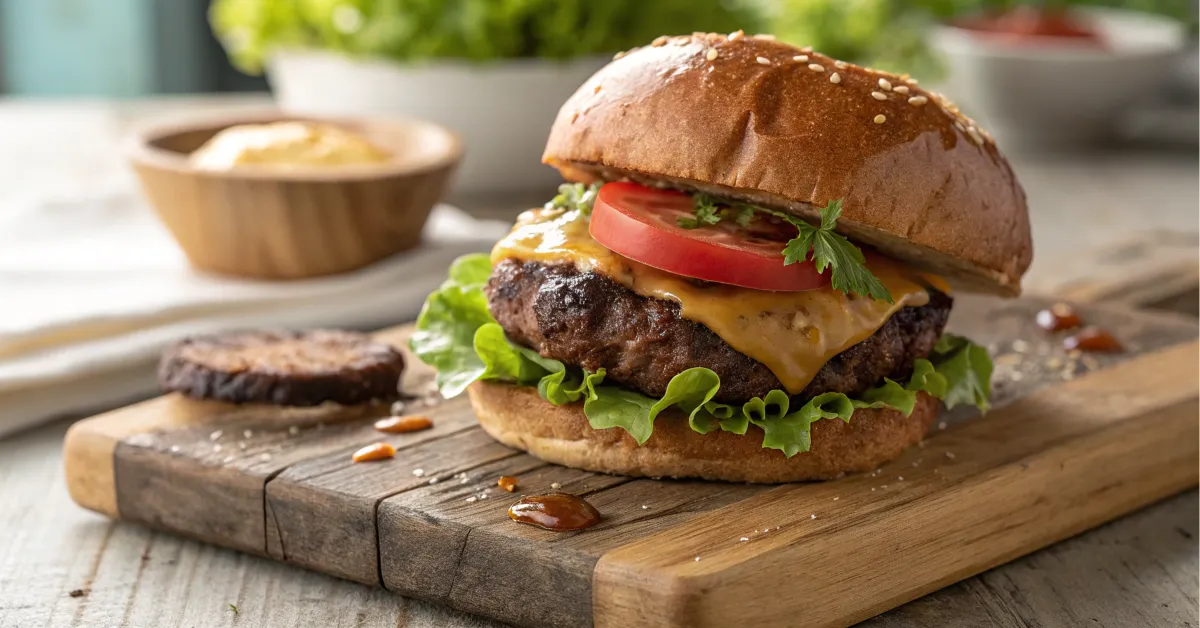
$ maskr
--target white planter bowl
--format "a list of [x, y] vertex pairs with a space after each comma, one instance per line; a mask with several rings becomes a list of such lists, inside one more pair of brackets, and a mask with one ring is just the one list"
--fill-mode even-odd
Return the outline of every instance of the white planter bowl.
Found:
[[1119, 118], [1128, 108], [1158, 93], [1175, 73], [1186, 38], [1183, 25], [1170, 19], [1139, 12], [1110, 9], [1091, 9], [1084, 12], [1108, 43], [1104, 49], [1063, 40], [1051, 40], [1042, 44], [1014, 45], [949, 26], [937, 29], [933, 41], [950, 69], [944, 88], [947, 94], [995, 135], [1004, 148], [1074, 147], [1110, 139]]
[[550, 126], [563, 102], [609, 59], [592, 57], [563, 62], [534, 59], [517, 59], [478, 64], [448, 61], [407, 64], [378, 60], [357, 59], [323, 51], [285, 51], [275, 54], [268, 62], [268, 77], [278, 103], [285, 112], [301, 115], [399, 117], [429, 120], [455, 131], [465, 143], [466, 153], [453, 190], [462, 197], [554, 187], [561, 179], [554, 170], [540, 163]]

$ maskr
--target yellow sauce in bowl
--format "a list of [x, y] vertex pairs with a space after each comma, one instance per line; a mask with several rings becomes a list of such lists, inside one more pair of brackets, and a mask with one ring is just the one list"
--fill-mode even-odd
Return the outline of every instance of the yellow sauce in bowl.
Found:
[[254, 124], [232, 126], [217, 133], [189, 157], [192, 164], [199, 168], [210, 170], [227, 170], [247, 166], [265, 166], [281, 168], [334, 167], [342, 166], [380, 164], [393, 159], [390, 153], [376, 146], [363, 136], [329, 124], [295, 121], [284, 121], [265, 124]]

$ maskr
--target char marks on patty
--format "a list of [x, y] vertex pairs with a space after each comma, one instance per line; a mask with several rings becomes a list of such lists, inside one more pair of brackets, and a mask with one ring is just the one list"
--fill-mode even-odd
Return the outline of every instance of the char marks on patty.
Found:
[[[736, 405], [784, 386], [765, 365], [733, 348], [706, 326], [683, 318], [676, 302], [640, 296], [609, 278], [563, 263], [549, 264], [506, 259], [496, 264], [486, 288], [490, 310], [511, 340], [537, 350], [541, 355], [593, 371], [607, 369], [606, 381], [625, 385], [652, 397], [662, 396], [671, 377], [688, 368], [702, 366], [715, 371], [723, 383], [715, 400]], [[878, 384], [885, 377], [901, 380], [910, 374], [914, 359], [928, 356], [944, 328], [952, 303], [951, 297], [932, 288], [928, 305], [902, 308], [869, 338], [837, 355], [822, 367], [807, 388], [793, 399], [804, 400], [825, 392], [841, 392], [853, 396]]]

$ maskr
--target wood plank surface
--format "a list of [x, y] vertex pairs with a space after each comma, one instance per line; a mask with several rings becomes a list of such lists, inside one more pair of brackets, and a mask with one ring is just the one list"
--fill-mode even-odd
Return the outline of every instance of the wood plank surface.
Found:
[[[988, 345], [996, 360], [994, 402], [1000, 409], [979, 421], [969, 412], [947, 414], [932, 439], [877, 472], [825, 483], [772, 487], [623, 478], [549, 466], [495, 442], [477, 427], [465, 399], [437, 403], [428, 398], [429, 372], [417, 366], [406, 376], [411, 410], [434, 418], [434, 430], [389, 436], [372, 429], [370, 419], [388, 412], [386, 407], [308, 409], [286, 420], [268, 406], [203, 406], [218, 417], [193, 426], [169, 418], [160, 429], [125, 435], [112, 447], [117, 510], [122, 517], [180, 534], [516, 624], [537, 626], [620, 625], [724, 625], [730, 612], [769, 624], [796, 618], [815, 626], [844, 626], [1195, 484], [1197, 348], [1195, 323], [1171, 314], [1152, 314], [1121, 307], [1079, 306], [1086, 321], [1112, 329], [1127, 347], [1126, 353], [1083, 355], [1063, 350], [1062, 335], [1046, 334], [1033, 325], [1033, 314], [1049, 302], [960, 297], [950, 327]], [[494, 487], [499, 475], [518, 475], [522, 492], [542, 493], [554, 486], [587, 496], [607, 517], [597, 529], [562, 535], [510, 523], [503, 512], [513, 498]], [[1158, 446], [1160, 456], [1130, 456], [1133, 481], [1111, 488], [1078, 468], [1046, 462], [1063, 458], [1103, 466], [1123, 448], [1139, 452]], [[355, 465], [349, 453], [380, 439], [398, 447], [395, 460]], [[193, 403], [170, 397], [129, 409], [138, 425], [153, 423], [144, 413]], [[1117, 428], [1140, 412], [1154, 416], [1142, 440], [1123, 438]], [[788, 594], [797, 578], [807, 582], [820, 603], [799, 606]], [[922, 571], [884, 560], [898, 549], [921, 557]], [[968, 555], [946, 549], [973, 531], [984, 535]], [[67, 448], [93, 443], [84, 422], [68, 436]], [[1071, 507], [1072, 517], [1050, 516], [1072, 500], [1098, 504], [1094, 509]], [[859, 596], [834, 595], [852, 574]], [[1027, 520], [1007, 510], [1028, 495]], [[996, 524], [995, 530], [982, 524], [1005, 518], [1038, 525]], [[120, 423], [120, 412], [99, 418], [102, 426]], [[963, 527], [936, 526], [946, 513]], [[1057, 493], [1042, 490], [1051, 483], [1075, 488]], [[895, 524], [905, 533], [878, 536]], [[1171, 377], [1146, 378], [1164, 369]], [[400, 342], [404, 331], [386, 336]]]

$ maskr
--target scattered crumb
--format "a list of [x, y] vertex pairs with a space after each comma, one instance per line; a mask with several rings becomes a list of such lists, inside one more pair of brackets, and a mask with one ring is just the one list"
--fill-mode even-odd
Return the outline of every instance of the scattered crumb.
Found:
[[417, 468], [412, 470], [412, 475], [417, 476], [415, 477], [420, 477], [424, 476], [425, 472], [423, 468]]
[[473, 503], [477, 501], [477, 497], [475, 496], [470, 496], [465, 499], [466, 503]]
[[221, 452], [223, 447], [219, 444], [217, 444], [213, 446], [213, 452]]
[[390, 409], [390, 413], [394, 415], [398, 415], [403, 414], [407, 404], [403, 401], [397, 401], [392, 403]]
[[898, 481], [904, 481], [904, 480], [903, 476], [898, 476]]
[[640, 506], [642, 510], [648, 510], [649, 508], [649, 506], [644, 504]]
[[749, 538], [747, 537], [740, 537], [739, 540], [739, 542], [745, 542], [749, 540]]
[[873, 487], [869, 489], [873, 492], [876, 491], [876, 488]]
[[698, 563], [701, 559], [702, 558], [698, 555], [694, 557], [694, 561]]
[[559, 489], [563, 486], [558, 482], [554, 482], [550, 484], [550, 488], [555, 489]]
[[269, 453], [264, 453], [260, 455], [260, 460], [263, 462], [269, 462], [272, 458], [271, 454]]
[[238, 615], [240, 612], [238, 608], [235, 604], [229, 602], [228, 607], [235, 615]]
[[841, 498], [838, 496], [836, 496], [832, 498], [833, 501], [837, 501]]
[[169, 451], [172, 453], [177, 453], [181, 451], [181, 447], [177, 445], [174, 445], [170, 447]]
[[815, 514], [810, 514], [810, 519], [813, 520], [817, 519], [817, 515]]
[[955, 459], [955, 454], [949, 451], [948, 451], [946, 452], [945, 453], [945, 457], [952, 460]]
[[938, 423], [938, 429], [941, 430], [945, 430], [947, 426], [946, 422], [943, 421]]
[[249, 439], [253, 437], [253, 431], [249, 429], [247, 429], [243, 431], [243, 437], [247, 439]]
[[293, 425], [288, 428], [288, 431], [289, 435], [298, 435], [301, 429], [297, 426]]
[[239, 450], [243, 450], [247, 449], [247, 443], [243, 441], [238, 443]]
[[429, 479], [428, 484], [431, 485], [437, 484], [439, 482], [439, 478], [435, 477], [433, 477]]
[[513, 493], [518, 485], [518, 481], [516, 477], [512, 476], [501, 476], [497, 481], [497, 486], [509, 493]]
[[924, 440], [920, 440], [917, 445], [918, 445], [919, 448], [924, 448], [926, 445], [926, 441]]
[[887, 483], [886, 484], [881, 485], [882, 490], [883, 489], [887, 489], [888, 487]]
[[[68, 595], [73, 598], [77, 598], [86, 596], [91, 591], [83, 589], [77, 589], [70, 591]], [[699, 560], [699, 557], [696, 558]]]
[[219, 439], [223, 436], [223, 430], [217, 430], [210, 433], [209, 438], [211, 441], [215, 441]]

